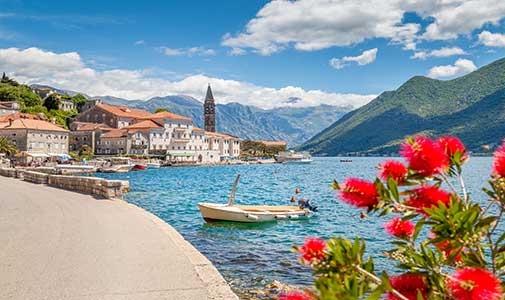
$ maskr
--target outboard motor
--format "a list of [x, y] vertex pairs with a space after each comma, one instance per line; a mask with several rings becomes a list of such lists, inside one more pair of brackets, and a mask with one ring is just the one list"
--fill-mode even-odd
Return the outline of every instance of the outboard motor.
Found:
[[314, 206], [310, 204], [310, 200], [308, 199], [300, 198], [298, 202], [298, 206], [300, 209], [304, 209], [306, 208], [313, 212], [317, 212], [317, 206]]

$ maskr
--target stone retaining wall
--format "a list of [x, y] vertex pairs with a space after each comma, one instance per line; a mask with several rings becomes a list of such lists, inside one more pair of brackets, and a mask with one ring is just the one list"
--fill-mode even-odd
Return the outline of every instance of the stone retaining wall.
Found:
[[102, 178], [92, 177], [67, 176], [63, 175], [52, 175], [44, 173], [20, 169], [8, 168], [0, 168], [0, 175], [8, 177], [13, 177], [22, 179], [29, 182], [40, 184], [45, 184], [59, 188], [94, 195], [108, 199], [122, 199], [123, 195], [130, 190], [129, 182], [122, 180], [107, 180]]

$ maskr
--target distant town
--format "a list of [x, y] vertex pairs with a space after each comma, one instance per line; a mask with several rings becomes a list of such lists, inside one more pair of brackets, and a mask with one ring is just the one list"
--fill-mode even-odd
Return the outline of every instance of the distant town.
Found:
[[[204, 128], [195, 127], [191, 118], [175, 114], [163, 108], [150, 112], [125, 106], [114, 106], [103, 103], [101, 99], [95, 98], [89, 99], [79, 95], [73, 96], [63, 95], [48, 87], [29, 87], [30, 91], [40, 97], [43, 111], [52, 111], [55, 117], [48, 113], [37, 112], [36, 106], [22, 101], [4, 101], [11, 100], [0, 92], [0, 134], [16, 147], [17, 163], [25, 165], [39, 164], [48, 160], [90, 158], [94, 156], [130, 156], [146, 158], [156, 158], [172, 164], [214, 164], [235, 162], [241, 158], [252, 160], [253, 157], [272, 157], [278, 153], [286, 150], [286, 143], [282, 141], [243, 141], [239, 137], [216, 131], [216, 117], [215, 100], [209, 83], [205, 96], [204, 107]], [[2, 80], [4, 86], [9, 84], [19, 89], [19, 84], [4, 74]], [[61, 115], [66, 116], [62, 119], [56, 119]], [[56, 110], [62, 114], [54, 114]]]

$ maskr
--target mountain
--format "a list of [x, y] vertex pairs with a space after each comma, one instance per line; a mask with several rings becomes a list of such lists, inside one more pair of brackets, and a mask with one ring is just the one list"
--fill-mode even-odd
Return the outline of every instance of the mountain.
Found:
[[[237, 103], [229, 103], [227, 104], [217, 104], [216, 109], [216, 116], [217, 130], [238, 136], [245, 139], [280, 140], [286, 141], [291, 147], [300, 144], [329, 125], [351, 109], [347, 107], [341, 107], [326, 105], [311, 107], [296, 108], [288, 107], [266, 110]], [[153, 111], [157, 108], [166, 108], [174, 113], [193, 118], [196, 126], [203, 127], [203, 103], [190, 96], [180, 95], [176, 96], [156, 97], [146, 101], [138, 100], [129, 100], [108, 96], [99, 97], [106, 103], [113, 105], [125, 105], [135, 108]]]
[[299, 147], [302, 150], [308, 150], [320, 155], [338, 155], [362, 153], [373, 154], [387, 154], [398, 151], [399, 147], [405, 136], [423, 134], [431, 136], [454, 135], [459, 136], [471, 151], [479, 151], [483, 145], [497, 145], [505, 136], [505, 59], [500, 59], [469, 74], [452, 80], [442, 81], [420, 76], [413, 77], [396, 90], [385, 92], [369, 103], [347, 114]]

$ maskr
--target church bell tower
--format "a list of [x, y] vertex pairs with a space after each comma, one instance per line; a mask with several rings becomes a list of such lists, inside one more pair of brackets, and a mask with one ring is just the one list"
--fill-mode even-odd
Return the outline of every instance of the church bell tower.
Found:
[[215, 114], [215, 103], [210, 85], [209, 83], [207, 90], [205, 99], [204, 104], [204, 127], [205, 131], [214, 132], [216, 131]]

